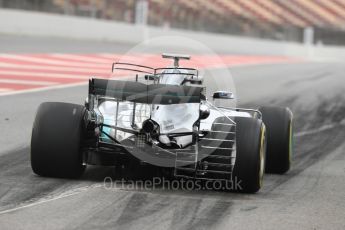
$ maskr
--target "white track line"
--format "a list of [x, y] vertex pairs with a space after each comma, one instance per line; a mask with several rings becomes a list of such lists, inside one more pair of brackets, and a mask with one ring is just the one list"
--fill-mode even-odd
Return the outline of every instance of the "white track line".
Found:
[[1, 63], [1, 59], [0, 62], [0, 69], [1, 71], [1, 67], [8, 68], [21, 71], [21, 69], [40, 70], [62, 71], [79, 72], [85, 72], [85, 74], [89, 74], [91, 72], [95, 72], [101, 74], [110, 74], [111, 72], [111, 67], [105, 68], [97, 68], [97, 69], [90, 67], [81, 67], [83, 68], [78, 67], [74, 67], [54, 66], [47, 66], [36, 64], [38, 65], [19, 64], [5, 63]]
[[142, 54], [128, 56], [126, 55], [122, 56], [122, 55], [110, 54], [104, 53], [100, 53], [96, 55], [107, 59], [113, 62], [125, 60], [128, 61], [138, 61], [140, 62], [146, 58], [147, 57]]
[[6, 62], [5, 60], [1, 60], [1, 58], [7, 58], [16, 61], [18, 61], [18, 64], [20, 64], [20, 61], [32, 62], [37, 63], [41, 65], [43, 64], [54, 65], [60, 65], [72, 67], [96, 67], [94, 68], [105, 67], [103, 68], [109, 67], [109, 63], [104, 62], [104, 64], [100, 64], [94, 63], [95, 64], [90, 63], [90, 64], [83, 62], [85, 63], [79, 62], [69, 62], [68, 60], [64, 61], [58, 60], [51, 60], [43, 58], [27, 56], [18, 55], [10, 54], [1, 54], [0, 57], [0, 62]]
[[[93, 63], [107, 64], [111, 64], [112, 62], [113, 61], [100, 57], [101, 58], [86, 56], [88, 55], [83, 56], [85, 55], [69, 54], [51, 54], [48, 56], [53, 57], [55, 57], [72, 60], [78, 61], [82, 63], [88, 62]], [[114, 59], [115, 61], [115, 58]]]
[[13, 91], [11, 90], [13, 89], [6, 88], [0, 88], [0, 93], [3, 92]]
[[44, 87], [31, 89], [23, 90], [17, 90], [0, 92], [0, 97], [3, 96], [15, 95], [27, 93], [32, 93], [51, 90], [57, 89], [61, 89], [73, 87], [83, 86], [88, 84], [88, 81], [84, 81], [86, 82], [82, 82], [67, 84], [62, 84], [51, 86]]
[[44, 85], [42, 86], [55, 85], [60, 83], [57, 82], [40, 81], [28, 80], [30, 81], [26, 80], [22, 80], [6, 79], [0, 79], [0, 83], [22, 84], [29, 85]]
[[90, 189], [103, 187], [102, 186], [104, 185], [99, 183], [92, 185], [78, 188], [69, 190], [64, 192], [63, 193], [58, 195], [48, 196], [31, 203], [27, 204], [24, 203], [24, 204], [14, 208], [9, 209], [2, 211], [0, 211], [0, 215], [12, 212], [23, 209], [35, 206], [49, 202], [72, 196], [77, 195], [84, 192], [88, 191]]
[[[60, 78], [79, 79], [86, 79], [90, 78], [90, 75], [88, 74], [83, 75], [79, 74], [78, 75], [70, 74], [51, 73], [47, 73], [41, 72], [43, 73], [32, 72], [14, 71], [4, 71], [0, 69], [0, 75], [4, 75], [9, 76], [13, 75], [18, 76], [26, 76], [30, 77], [34, 76], [39, 77], [56, 78]], [[110, 77], [110, 74], [109, 75]]]
[[[57, 89], [61, 89], [74, 87], [83, 86], [88, 84], [88, 81], [84, 81], [82, 82], [62, 84], [38, 88], [23, 90], [15, 90], [0, 92], [0, 97], [3, 96], [15, 95], [20, 94], [28, 93], [32, 93], [51, 90]], [[129, 79], [134, 77], [130, 76], [132, 77], [124, 76], [119, 76], [120, 78], [124, 80]], [[112, 78], [108, 78], [111, 79], [116, 79], [119, 77], [114, 77]], [[83, 79], [88, 80], [87, 78], [83, 78]], [[99, 78], [97, 77], [91, 77], [94, 78]], [[90, 76], [89, 80], [91, 78]], [[105, 78], [100, 78], [103, 79]]]

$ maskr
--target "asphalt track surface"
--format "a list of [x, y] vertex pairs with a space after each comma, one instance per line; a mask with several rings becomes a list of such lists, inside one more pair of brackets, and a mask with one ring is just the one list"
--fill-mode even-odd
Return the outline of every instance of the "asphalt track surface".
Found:
[[[104, 188], [103, 179], [107, 176], [113, 176], [113, 168], [89, 167], [84, 176], [79, 180], [44, 178], [35, 175], [31, 172], [29, 157], [29, 146], [32, 124], [37, 107], [42, 101], [64, 101], [82, 104], [87, 92], [86, 86], [81, 86], [5, 96], [0, 97], [0, 125], [1, 129], [0, 150], [0, 229], [189, 229], [345, 229], [345, 94], [345, 66], [343, 62], [304, 62], [267, 65], [255, 65], [244, 67], [234, 67], [230, 69], [235, 81], [240, 106], [256, 108], [261, 105], [289, 106], [294, 113], [295, 127], [293, 167], [286, 175], [265, 175], [263, 188], [256, 194], [239, 194], [219, 191], [175, 190], [164, 189], [159, 187], [151, 190], [141, 190], [114, 186], [110, 189]], [[95, 47], [87, 51], [82, 47], [69, 47], [70, 41], [41, 39], [12, 38], [9, 43], [15, 52], [56, 52], [56, 43], [67, 52], [103, 52], [108, 44], [102, 44], [99, 51], [95, 48], [98, 43], [87, 42], [87, 47]], [[124, 46], [111, 44], [115, 52], [126, 52]], [[8, 46], [0, 46], [1, 52], [10, 52]], [[41, 48], [32, 48], [35, 43], [42, 44]], [[0, 38], [3, 41], [10, 38]]]

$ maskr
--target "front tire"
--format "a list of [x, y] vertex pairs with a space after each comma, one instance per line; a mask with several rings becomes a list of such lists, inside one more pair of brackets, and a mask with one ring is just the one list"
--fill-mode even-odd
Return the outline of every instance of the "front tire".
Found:
[[85, 106], [67, 103], [49, 102], [41, 104], [38, 109], [32, 130], [31, 147], [31, 165], [33, 172], [41, 176], [71, 178], [79, 177], [84, 171], [85, 167], [82, 163], [81, 143], [82, 141], [84, 127], [83, 118], [85, 111]]

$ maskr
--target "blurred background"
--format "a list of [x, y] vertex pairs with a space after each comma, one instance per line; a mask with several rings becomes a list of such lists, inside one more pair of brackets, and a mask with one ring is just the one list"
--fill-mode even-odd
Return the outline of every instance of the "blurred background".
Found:
[[0, 7], [4, 8], [43, 12], [101, 19], [112, 21], [117, 21], [134, 24], [145, 24], [167, 28], [176, 28], [244, 36], [302, 43], [309, 43], [319, 45], [345, 45], [345, 0], [228, 0], [154, 0], [0, 0]]

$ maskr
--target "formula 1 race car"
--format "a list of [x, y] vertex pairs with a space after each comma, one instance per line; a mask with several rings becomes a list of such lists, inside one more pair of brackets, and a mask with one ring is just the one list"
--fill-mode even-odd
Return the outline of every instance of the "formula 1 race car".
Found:
[[211, 97], [207, 99], [205, 92], [207, 90], [197, 69], [179, 67], [179, 59], [190, 59], [188, 55], [163, 54], [164, 58], [174, 59], [174, 66], [165, 68], [153, 68], [146, 66], [120, 62], [114, 63], [112, 67], [113, 71], [134, 71], [135, 75], [132, 81], [97, 79], [89, 79], [89, 93], [84, 105], [55, 102], [45, 102], [40, 105], [33, 126], [31, 144], [31, 165], [34, 173], [42, 176], [71, 178], [81, 176], [87, 165], [102, 165], [125, 169], [127, 173], [139, 170], [139, 165], [151, 165], [178, 178], [188, 178], [204, 180], [241, 181], [241, 192], [255, 193], [261, 188], [264, 172], [283, 174], [289, 170], [291, 164], [292, 144], [292, 113], [288, 108], [272, 107], [262, 107], [257, 110], [215, 106], [217, 100], [234, 100], [234, 95], [229, 91], [213, 91]]

